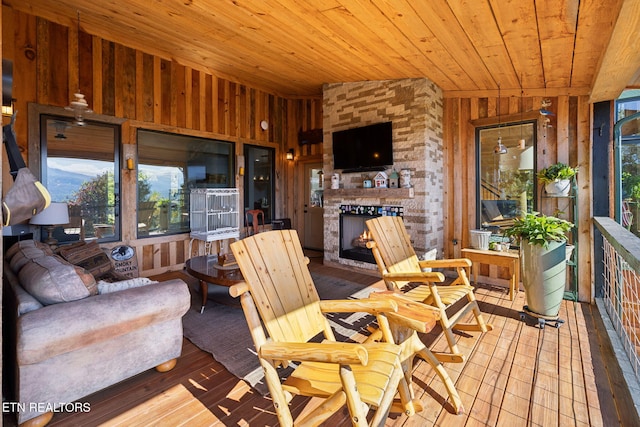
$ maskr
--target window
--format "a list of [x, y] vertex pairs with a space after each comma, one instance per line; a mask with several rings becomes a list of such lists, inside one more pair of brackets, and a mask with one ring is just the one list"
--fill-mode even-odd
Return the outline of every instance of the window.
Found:
[[504, 228], [510, 225], [515, 217], [519, 216], [523, 212], [531, 212], [534, 208], [534, 195], [535, 181], [534, 177], [535, 161], [536, 121], [485, 128], [478, 128], [476, 132], [478, 170], [477, 189], [477, 200], [478, 226], [498, 233]]
[[69, 208], [70, 224], [54, 229], [53, 237], [61, 243], [68, 241], [97, 238], [103, 241], [118, 240], [120, 235], [119, 176], [118, 149], [120, 141], [120, 125], [88, 121], [82, 126], [73, 125], [73, 119], [43, 114], [40, 118], [40, 133], [42, 181], [49, 191], [54, 202], [67, 202]]
[[275, 150], [270, 148], [245, 145], [244, 151], [245, 163], [244, 188], [244, 199], [245, 211], [255, 209], [261, 209], [265, 215], [265, 223], [270, 223], [273, 218], [274, 176], [274, 156]]
[[209, 187], [214, 188], [235, 188], [233, 160], [234, 162], [233, 144], [229, 142], [139, 129], [137, 135], [138, 163], [137, 198], [138, 206], [138, 237], [145, 237], [189, 232], [189, 192], [191, 188]]
[[616, 102], [616, 180], [617, 184], [616, 199], [617, 213], [616, 217], [623, 226], [640, 237], [640, 228], [638, 224], [640, 217], [640, 90], [623, 92], [623, 97]]

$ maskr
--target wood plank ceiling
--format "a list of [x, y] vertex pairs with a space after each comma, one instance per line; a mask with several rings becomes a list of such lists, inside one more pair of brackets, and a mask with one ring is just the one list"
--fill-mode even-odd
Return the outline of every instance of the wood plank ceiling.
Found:
[[312, 1], [290, 0], [56, 0], [3, 0], [3, 4], [66, 26], [76, 26], [79, 11], [82, 31], [226, 78], [282, 95], [294, 97], [321, 96], [323, 83], [427, 77], [442, 89], [445, 97], [484, 96], [500, 87], [505, 95], [524, 95], [591, 94], [591, 101], [614, 99], [627, 87], [640, 87], [640, 0], [324, 0]]

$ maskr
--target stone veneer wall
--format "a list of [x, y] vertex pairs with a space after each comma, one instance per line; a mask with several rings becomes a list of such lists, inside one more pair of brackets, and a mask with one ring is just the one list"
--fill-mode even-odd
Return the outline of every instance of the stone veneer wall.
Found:
[[326, 190], [324, 200], [324, 257], [326, 261], [373, 270], [376, 265], [339, 258], [339, 205], [344, 204], [373, 205], [404, 205], [404, 220], [410, 234], [416, 253], [420, 256], [429, 249], [436, 248], [441, 258], [443, 250], [444, 227], [443, 208], [444, 204], [443, 181], [443, 138], [442, 133], [443, 99], [441, 89], [427, 79], [404, 79], [398, 80], [327, 84], [323, 87], [323, 169], [326, 189], [330, 188], [331, 177], [333, 172], [332, 132], [392, 120], [394, 161], [393, 170], [410, 169], [414, 197], [409, 199], [368, 197], [362, 183], [365, 175], [372, 178], [377, 172], [341, 174], [341, 188], [362, 188], [362, 195], [346, 198]]

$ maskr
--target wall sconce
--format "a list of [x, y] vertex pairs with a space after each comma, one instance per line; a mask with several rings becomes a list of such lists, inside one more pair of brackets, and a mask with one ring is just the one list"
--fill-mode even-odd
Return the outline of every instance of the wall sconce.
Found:
[[293, 160], [294, 158], [294, 153], [295, 153], [293, 148], [292, 148], [288, 150], [286, 154], [286, 159], [289, 160]]
[[133, 158], [130, 157], [126, 159], [126, 163], [128, 171], [129, 170], [134, 170], [135, 168], [134, 162]]
[[15, 99], [12, 99], [10, 104], [8, 105], [2, 105], [1, 110], [2, 117], [3, 116], [9, 116], [7, 117], [13, 116], [14, 110], [14, 105]]
[[245, 157], [242, 155], [238, 155], [237, 158], [237, 167], [238, 175], [240, 176], [244, 176], [245, 172]]

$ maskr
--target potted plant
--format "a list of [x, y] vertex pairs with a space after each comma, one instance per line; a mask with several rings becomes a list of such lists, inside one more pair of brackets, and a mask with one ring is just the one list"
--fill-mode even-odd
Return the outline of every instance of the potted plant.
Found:
[[574, 225], [570, 222], [556, 217], [543, 215], [535, 212], [525, 214], [521, 217], [515, 219], [513, 225], [504, 231], [506, 235], [520, 239], [522, 276], [527, 304], [526, 309], [531, 312], [546, 317], [552, 318], [557, 317], [564, 294], [566, 282], [566, 235]]
[[563, 163], [556, 163], [539, 171], [537, 175], [539, 181], [545, 185], [545, 190], [547, 194], [561, 196], [567, 196], [569, 192], [571, 180], [576, 174], [578, 172], [578, 168], [569, 166]]

